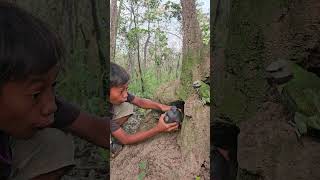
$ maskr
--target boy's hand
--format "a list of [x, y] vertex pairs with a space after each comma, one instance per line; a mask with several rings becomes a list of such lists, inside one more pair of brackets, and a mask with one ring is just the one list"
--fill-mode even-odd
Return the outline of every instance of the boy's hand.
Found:
[[169, 111], [170, 110], [172, 106], [168, 106], [163, 104], [161, 106], [161, 111], [164, 112]]
[[178, 124], [176, 122], [174, 123], [165, 123], [164, 120], [164, 114], [162, 114], [159, 119], [158, 123], [156, 127], [159, 132], [168, 132], [174, 130], [178, 128]]

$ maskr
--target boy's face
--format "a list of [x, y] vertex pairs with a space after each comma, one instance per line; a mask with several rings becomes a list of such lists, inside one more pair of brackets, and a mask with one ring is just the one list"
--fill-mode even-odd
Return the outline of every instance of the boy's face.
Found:
[[126, 101], [128, 96], [128, 83], [126, 83], [126, 84], [115, 87], [111, 87], [110, 90], [110, 102], [115, 105], [118, 105]]
[[0, 129], [8, 134], [17, 138], [29, 138], [38, 130], [49, 126], [54, 120], [54, 113], [57, 109], [55, 102], [55, 97], [54, 88], [55, 82], [58, 72], [58, 68], [59, 67], [55, 66], [46, 73], [41, 75], [33, 76], [31, 75], [22, 81], [9, 81], [3, 85], [0, 94]]

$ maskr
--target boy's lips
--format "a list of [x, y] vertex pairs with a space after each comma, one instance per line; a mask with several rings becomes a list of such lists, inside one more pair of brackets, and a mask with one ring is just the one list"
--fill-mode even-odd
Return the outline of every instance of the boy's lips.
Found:
[[41, 121], [41, 123], [34, 124], [33, 128], [34, 127], [36, 129], [41, 129], [45, 128], [49, 126], [54, 122], [54, 118], [53, 117], [49, 117], [51, 118]]

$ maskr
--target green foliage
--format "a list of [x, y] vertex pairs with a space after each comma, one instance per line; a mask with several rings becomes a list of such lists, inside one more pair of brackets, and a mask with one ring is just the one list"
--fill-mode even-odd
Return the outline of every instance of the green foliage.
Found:
[[296, 112], [295, 115], [294, 120], [297, 128], [300, 134], [305, 134], [307, 131], [307, 120], [308, 118], [304, 115], [298, 112]]
[[182, 8], [180, 4], [181, 3], [176, 3], [171, 1], [167, 1], [165, 4], [165, 10], [167, 10], [166, 13], [166, 18], [168, 19], [173, 18], [177, 18], [178, 21], [181, 21], [182, 17]]
[[201, 80], [201, 85], [199, 91], [201, 99], [204, 104], [209, 103], [210, 103], [210, 86], [202, 81]]
[[101, 157], [105, 160], [109, 160], [110, 156], [110, 153], [108, 149], [99, 148], [98, 151]]
[[204, 45], [208, 45], [209, 44], [210, 36], [210, 22], [209, 17], [210, 19], [210, 14], [208, 13], [204, 13], [200, 7], [199, 6], [198, 4], [197, 9], [197, 18], [199, 22], [200, 27], [202, 34], [202, 38]]
[[134, 77], [130, 82], [129, 87], [129, 91], [138, 96], [141, 97], [152, 99], [155, 91], [160, 85], [166, 82], [168, 82], [174, 79], [175, 78], [175, 74], [174, 73], [170, 74], [166, 73], [160, 73], [160, 77], [158, 79], [157, 76], [157, 70], [160, 71], [160, 68], [154, 67], [147, 69], [143, 74], [144, 79], [145, 91], [143, 94], [141, 91], [141, 82], [138, 78]]
[[145, 170], [146, 168], [146, 162], [143, 161], [139, 163], [139, 169]]
[[147, 162], [143, 161], [141, 161], [140, 163], [139, 161], [139, 165], [138, 163], [140, 173], [138, 175], [138, 180], [143, 180], [145, 178], [148, 167], [147, 166]]
[[136, 40], [140, 38], [138, 37], [140, 37], [142, 33], [147, 32], [145, 31], [147, 30], [143, 29], [137, 27], [135, 28], [130, 29], [127, 33], [127, 38], [129, 46], [129, 48], [136, 48], [138, 41]]
[[295, 113], [294, 121], [297, 129], [299, 133], [298, 136], [305, 134], [309, 128], [316, 129], [320, 130], [320, 78], [314, 74], [305, 70], [298, 65], [292, 62], [291, 66], [293, 71], [293, 79], [286, 83], [282, 91], [282, 96], [284, 103], [288, 106], [291, 111]]
[[138, 180], [143, 180], [145, 177], [146, 173], [144, 172], [140, 172], [138, 175]]
[[288, 82], [284, 87], [282, 92], [284, 99], [285, 97], [285, 102], [287, 102], [292, 111], [298, 111], [308, 116], [311, 116], [318, 112], [319, 108], [318, 98], [317, 95], [320, 90], [320, 78], [316, 76], [316, 75], [305, 70], [299, 66], [293, 63], [291, 64], [294, 76], [293, 79]]

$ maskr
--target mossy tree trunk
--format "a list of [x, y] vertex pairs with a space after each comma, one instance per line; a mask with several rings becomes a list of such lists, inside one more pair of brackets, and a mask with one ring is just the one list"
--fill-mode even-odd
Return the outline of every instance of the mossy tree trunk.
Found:
[[20, 6], [41, 19], [49, 25], [50, 25], [52, 30], [58, 33], [61, 37], [66, 48], [67, 62], [67, 73], [62, 81], [61, 86], [63, 89], [63, 96], [86, 108], [96, 103], [99, 99], [100, 103], [104, 103], [107, 97], [108, 87], [107, 79], [108, 79], [109, 72], [107, 55], [109, 51], [109, 25], [107, 20], [109, 15], [106, 11], [109, 7], [109, 2], [105, 0], [67, 0], [69, 1], [59, 0], [36, 1], [30, 0], [11, 0]]
[[[319, 71], [319, 64], [320, 24], [320, 13], [319, 8], [320, 2], [316, 0], [301, 1], [297, 0], [264, 0], [259, 2], [252, 0], [214, 0], [214, 4], [212, 23], [213, 27], [212, 38], [213, 51], [212, 68], [212, 82], [216, 104], [214, 116], [230, 118], [232, 122], [240, 125], [241, 131], [239, 141], [238, 157], [247, 157], [239, 160], [239, 167], [251, 172], [240, 171], [239, 179], [246, 179], [249, 175], [254, 179], [260, 179], [254, 175], [257, 171], [265, 179], [281, 179], [285, 177], [289, 179], [296, 179], [292, 177], [301, 177], [299, 173], [306, 175], [305, 179], [311, 179], [306, 174], [314, 175], [317, 173], [307, 173], [299, 169], [286, 164], [296, 157], [300, 157], [300, 150], [305, 153], [307, 149], [292, 150], [292, 155], [288, 155], [284, 149], [295, 149], [290, 146], [300, 146], [295, 143], [296, 138], [293, 129], [285, 131], [291, 133], [285, 136], [279, 135], [281, 130], [290, 127], [287, 123], [285, 114], [274, 108], [275, 104], [281, 107], [279, 94], [266, 82], [265, 67], [275, 60], [282, 59], [292, 61], [311, 71]], [[311, 167], [304, 171], [314, 172], [312, 162], [306, 158], [303, 164]], [[278, 127], [266, 132], [264, 130], [271, 127], [267, 123], [275, 123]], [[270, 144], [263, 142], [270, 137], [275, 137], [275, 140], [271, 139]], [[255, 146], [247, 147], [251, 144], [268, 144], [260, 147]], [[278, 136], [283, 140], [277, 143]], [[247, 137], [253, 138], [246, 143]], [[268, 121], [274, 117], [274, 122]], [[271, 112], [263, 113], [266, 109]], [[283, 171], [292, 172], [288, 174]], [[277, 162], [272, 161], [277, 158]]]
[[270, 63], [280, 58], [293, 61], [309, 69], [316, 68], [315, 57], [319, 56], [319, 48], [320, 36], [319, 31], [320, 27], [319, 20], [319, 1], [313, 0], [304, 1], [292, 0], [282, 0], [262, 1], [258, 3], [252, 0], [239, 1], [235, 0], [215, 0], [213, 3], [216, 8], [213, 11], [214, 16], [211, 20], [213, 21], [213, 37], [212, 41], [213, 47], [213, 70], [212, 75], [215, 86], [213, 86], [217, 107], [216, 111], [218, 116], [226, 116], [232, 119], [233, 122], [238, 122], [244, 120], [253, 115], [258, 110], [262, 103], [268, 100], [269, 86], [265, 78], [265, 67]]
[[195, 79], [199, 79], [200, 76], [197, 68], [196, 67], [200, 64], [201, 60], [201, 51], [203, 46], [202, 41], [201, 31], [197, 17], [195, 1], [193, 0], [181, 0], [182, 10], [182, 19], [183, 41], [183, 47], [182, 51], [183, 55], [182, 66], [181, 79], [181, 83], [180, 94], [181, 98], [185, 100], [188, 97], [192, 91], [192, 83]]

